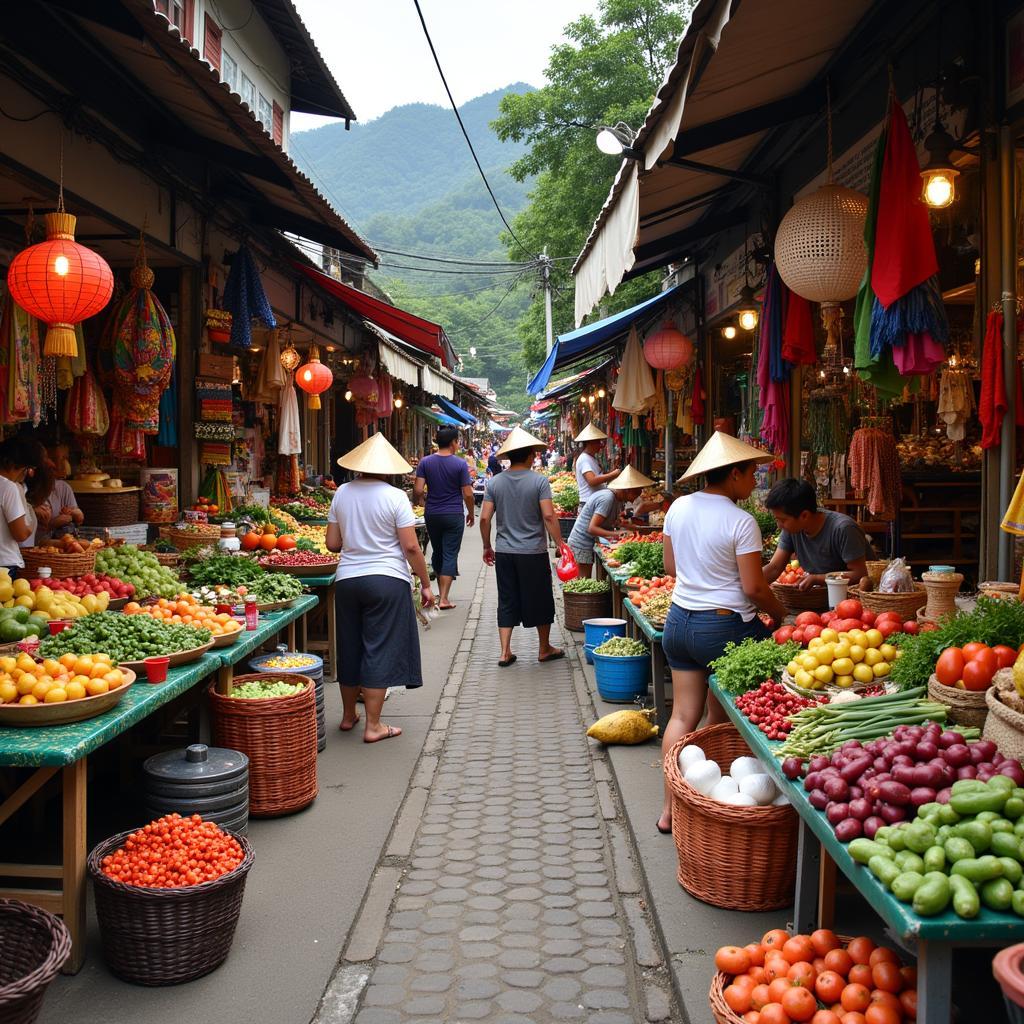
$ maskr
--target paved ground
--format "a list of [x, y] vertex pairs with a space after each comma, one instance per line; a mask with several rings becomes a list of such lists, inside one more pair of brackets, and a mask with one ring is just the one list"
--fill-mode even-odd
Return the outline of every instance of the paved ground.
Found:
[[624, 845], [605, 826], [619, 815], [606, 782], [598, 782], [604, 756], [586, 740], [570, 660], [538, 665], [535, 632], [515, 637], [517, 664], [500, 670], [493, 572], [488, 572], [482, 598], [474, 607], [426, 749], [443, 744], [439, 758], [424, 757], [409, 797], [412, 810], [402, 815], [349, 944], [344, 963], [326, 995], [318, 1021], [363, 1024], [482, 1021], [509, 1024], [584, 1021], [593, 1024], [632, 1024], [637, 1021], [676, 1019], [655, 969], [661, 962], [636, 896], [624, 897], [616, 878], [621, 875], [627, 892], [636, 892], [635, 874]]

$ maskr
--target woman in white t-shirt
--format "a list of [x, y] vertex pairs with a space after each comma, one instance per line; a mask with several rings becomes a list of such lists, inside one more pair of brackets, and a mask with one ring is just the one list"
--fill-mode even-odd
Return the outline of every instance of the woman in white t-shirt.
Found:
[[577, 443], [581, 443], [583, 447], [576, 457], [574, 468], [579, 496], [580, 507], [583, 507], [593, 494], [605, 488], [608, 483], [618, 477], [621, 471], [617, 469], [604, 474], [596, 456], [608, 439], [605, 433], [591, 423], [574, 439]]
[[[697, 728], [706, 708], [708, 726], [727, 720], [723, 710], [707, 691], [708, 666], [722, 654], [727, 643], [768, 637], [771, 633], [757, 616], [759, 610], [780, 623], [786, 612], [771, 591], [762, 571], [762, 537], [755, 519], [735, 504], [749, 497], [756, 485], [756, 464], [773, 460], [773, 456], [716, 431], [685, 473], [683, 480], [703, 473], [706, 485], [703, 490], [676, 500], [668, 510], [663, 528], [665, 572], [676, 577], [671, 607], [663, 632], [663, 650], [672, 672], [673, 690], [672, 715], [663, 735], [664, 754], [683, 736]], [[662, 833], [671, 832], [671, 795], [666, 785], [665, 802], [657, 826]]]
[[19, 545], [33, 535], [35, 527], [28, 520], [23, 486], [28, 470], [34, 466], [31, 445], [23, 439], [9, 438], [0, 444], [0, 567], [6, 567], [12, 574], [25, 565]]
[[337, 489], [329, 511], [326, 542], [329, 550], [342, 553], [335, 579], [335, 598], [339, 659], [337, 671], [344, 708], [340, 730], [351, 731], [358, 721], [357, 702], [361, 690], [366, 711], [364, 742], [371, 743], [401, 735], [401, 727], [382, 724], [379, 718], [389, 686], [401, 686], [412, 689], [422, 685], [419, 639], [411, 588], [410, 567], [419, 579], [423, 608], [431, 607], [434, 601], [425, 560], [417, 538], [412, 508], [405, 493], [387, 482], [385, 478], [410, 473], [412, 468], [379, 432], [341, 458], [338, 465], [362, 475]]

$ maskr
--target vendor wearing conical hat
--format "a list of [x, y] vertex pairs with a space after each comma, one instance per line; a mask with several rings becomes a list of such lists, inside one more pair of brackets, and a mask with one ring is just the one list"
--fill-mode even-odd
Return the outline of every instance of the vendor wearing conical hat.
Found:
[[[758, 617], [759, 611], [780, 623], [786, 612], [772, 592], [762, 570], [762, 538], [756, 519], [736, 505], [755, 490], [757, 465], [773, 461], [772, 455], [716, 430], [683, 475], [683, 480], [704, 476], [704, 489], [677, 499], [668, 511], [663, 528], [665, 572], [676, 577], [671, 608], [664, 628], [663, 649], [672, 672], [673, 688], [672, 716], [664, 733], [663, 748], [665, 752], [681, 737], [697, 728], [707, 704], [708, 725], [727, 721], [722, 708], [708, 695], [707, 680], [710, 663], [721, 656], [728, 642], [740, 643], [747, 638], [765, 639], [771, 632]], [[671, 801], [667, 787], [658, 830], [671, 831]]]
[[582, 576], [590, 577], [595, 557], [594, 544], [600, 537], [612, 538], [620, 535], [619, 520], [625, 504], [637, 501], [645, 487], [653, 486], [655, 482], [628, 464], [619, 476], [605, 487], [595, 492], [579, 510], [576, 522], [567, 541], [575, 556]]
[[603, 488], [612, 480], [616, 479], [622, 470], [616, 469], [605, 473], [596, 457], [608, 439], [607, 435], [591, 422], [574, 440], [583, 446], [576, 458], [575, 473], [581, 507], [597, 491]]
[[410, 567], [419, 580], [422, 607], [431, 607], [434, 601], [425, 560], [417, 538], [413, 510], [405, 493], [387, 481], [412, 469], [381, 433], [377, 433], [337, 460], [340, 466], [360, 475], [337, 489], [329, 511], [326, 541], [329, 551], [342, 552], [334, 583], [338, 642], [337, 674], [344, 706], [341, 731], [351, 731], [358, 721], [357, 700], [361, 690], [365, 707], [364, 742], [371, 743], [400, 736], [402, 729], [379, 721], [388, 687], [403, 685], [410, 689], [423, 686], [418, 630], [411, 586]]

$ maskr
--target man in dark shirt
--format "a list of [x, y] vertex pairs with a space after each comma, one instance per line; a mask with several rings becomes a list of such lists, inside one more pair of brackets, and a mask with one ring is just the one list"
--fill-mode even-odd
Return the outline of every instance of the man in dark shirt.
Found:
[[487, 465], [487, 472], [489, 476], [494, 477], [502, 472], [502, 468], [499, 460], [496, 454], [496, 448], [492, 446]]

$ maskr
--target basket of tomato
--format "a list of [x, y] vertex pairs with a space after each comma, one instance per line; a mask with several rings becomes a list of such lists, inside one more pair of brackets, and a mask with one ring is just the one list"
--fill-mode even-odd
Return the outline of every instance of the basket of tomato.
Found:
[[771, 584], [771, 589], [776, 597], [789, 613], [794, 614], [804, 611], [816, 611], [828, 608], [827, 589], [821, 586], [802, 588], [801, 583], [807, 575], [797, 560], [793, 559], [787, 565], [776, 581]]
[[948, 647], [938, 658], [935, 669], [928, 682], [928, 697], [948, 707], [947, 722], [954, 725], [983, 727], [988, 714], [986, 691], [991, 687], [995, 673], [1000, 669], [1012, 667], [1017, 657], [1017, 649], [1006, 645], [990, 646], [978, 642], [966, 644], [962, 647]]
[[708, 999], [716, 1024], [790, 1024], [795, 1021], [816, 1024], [839, 1024], [848, 1018], [871, 1024], [901, 1024], [917, 1019], [917, 968], [902, 965], [895, 950], [875, 944], [869, 937], [845, 938], [827, 929], [792, 936], [783, 929], [773, 929], [756, 942], [743, 946], [723, 946], [715, 954], [716, 969]]
[[186, 817], [171, 813], [135, 831], [120, 833], [97, 845], [88, 856], [87, 869], [93, 882], [104, 957], [112, 972], [124, 980], [141, 985], [156, 986], [183, 983], [210, 973], [225, 960], [230, 950], [241, 907], [246, 878], [255, 857], [246, 839], [196, 815]]

